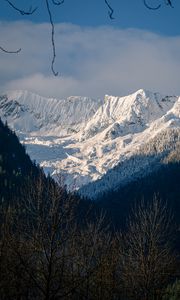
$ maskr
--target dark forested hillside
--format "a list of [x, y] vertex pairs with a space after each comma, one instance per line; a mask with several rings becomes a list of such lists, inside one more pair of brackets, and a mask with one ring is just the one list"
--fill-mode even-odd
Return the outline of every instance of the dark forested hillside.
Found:
[[[97, 215], [99, 210], [103, 209], [111, 220], [114, 227], [124, 227], [126, 218], [133, 206], [143, 199], [146, 202], [152, 199], [156, 195], [169, 205], [173, 211], [177, 221], [179, 221], [180, 207], [180, 147], [178, 143], [176, 149], [171, 152], [159, 169], [142, 178], [140, 178], [114, 191], [110, 191], [97, 199], [96, 203], [91, 204], [91, 211], [90, 216], [94, 215], [95, 210]], [[49, 177], [45, 177], [43, 170], [34, 164], [27, 153], [25, 148], [19, 141], [15, 133], [5, 124], [4, 125], [0, 119], [0, 200], [8, 203], [20, 196], [24, 198], [24, 195], [32, 197], [32, 193], [37, 193], [38, 188], [36, 183], [40, 180], [46, 186], [51, 183], [57, 186], [53, 180]], [[85, 211], [89, 209], [89, 203], [81, 200], [81, 205], [78, 207]]]
[[64, 187], [60, 187], [50, 176], [45, 176], [43, 169], [41, 168], [33, 162], [31, 160], [29, 156], [26, 152], [25, 146], [21, 144], [16, 134], [5, 124], [0, 120], [0, 203], [6, 207], [10, 206], [23, 205], [28, 201], [33, 202], [38, 202], [38, 197], [41, 193], [44, 203], [48, 203], [48, 199], [52, 193], [60, 193], [63, 198], [65, 199], [70, 197], [74, 199], [74, 202], [80, 202], [77, 196], [67, 193]]
[[0, 197], [1, 201], [3, 200], [7, 202], [11, 201], [12, 197], [17, 194], [22, 190], [22, 187], [26, 185], [29, 179], [37, 176], [42, 172], [39, 168], [34, 165], [27, 154], [24, 146], [20, 144], [19, 140], [14, 132], [10, 130], [6, 123], [5, 126], [0, 119]]
[[113, 224], [116, 224], [116, 226], [124, 226], [126, 218], [130, 211], [133, 206], [138, 204], [142, 200], [145, 202], [152, 201], [155, 195], [159, 198], [165, 203], [167, 202], [168, 205], [172, 210], [177, 222], [179, 222], [180, 210], [180, 175], [179, 148], [176, 148], [167, 158], [165, 163], [161, 165], [159, 169], [149, 174], [142, 178], [137, 179], [134, 181], [120, 188], [115, 191], [110, 191], [102, 196], [98, 199], [99, 205], [108, 211], [109, 214], [113, 220]]
[[[15, 134], [5, 125], [0, 120], [0, 300], [61, 300], [108, 300], [112, 299], [121, 300], [138, 300], [143, 299], [150, 300], [154, 299], [161, 300], [170, 293], [178, 293], [176, 281], [179, 277], [179, 263], [173, 244], [172, 231], [174, 227], [168, 210], [162, 201], [153, 198], [153, 194], [157, 191], [163, 200], [167, 198], [179, 212], [179, 202], [174, 200], [178, 194], [179, 163], [168, 163], [157, 173], [131, 185], [115, 193], [110, 193], [92, 207], [88, 201], [83, 201], [57, 184], [50, 176], [46, 177], [42, 170], [32, 162]], [[135, 200], [139, 203], [131, 215], [125, 231], [114, 232], [108, 225], [105, 216], [99, 213], [102, 207], [112, 215], [112, 222], [124, 227], [125, 217], [129, 216], [130, 206]], [[140, 201], [143, 194], [150, 200], [148, 205]], [[177, 154], [172, 153], [173, 161]], [[172, 161], [169, 156], [168, 161]]]

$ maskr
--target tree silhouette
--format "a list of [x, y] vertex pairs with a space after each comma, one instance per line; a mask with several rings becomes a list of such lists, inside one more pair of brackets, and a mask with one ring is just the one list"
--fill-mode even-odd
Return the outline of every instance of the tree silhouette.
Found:
[[124, 240], [124, 251], [122, 267], [122, 276], [126, 289], [133, 295], [133, 299], [142, 299], [147, 300], [154, 299], [154, 297], [158, 297], [159, 293], [168, 282], [175, 274], [176, 256], [173, 252], [173, 248], [171, 243], [174, 230], [172, 226], [173, 222], [173, 218], [166, 205], [156, 198], [148, 204], [141, 202], [134, 210], [128, 222], [128, 230]]

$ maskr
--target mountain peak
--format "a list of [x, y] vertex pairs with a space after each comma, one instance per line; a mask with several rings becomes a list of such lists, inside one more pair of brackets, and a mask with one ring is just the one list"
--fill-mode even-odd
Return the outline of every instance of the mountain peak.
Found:
[[155, 94], [159, 94], [160, 95], [159, 93], [152, 92], [148, 90], [144, 89], [139, 89], [136, 91], [131, 93], [131, 94], [123, 96], [115, 96], [106, 94], [104, 98], [105, 100], [105, 102], [114, 98], [119, 98], [117, 99], [125, 98], [129, 98], [131, 97], [135, 99], [136, 97], [142, 95], [140, 96], [146, 97], [150, 97]]
[[[12, 91], [7, 93], [7, 96], [0, 97], [0, 115], [4, 121], [7, 120], [10, 127], [14, 129], [18, 134], [23, 133], [21, 136], [22, 140], [26, 145], [31, 158], [36, 160], [48, 172], [52, 174], [62, 173], [65, 182], [70, 188], [79, 187], [91, 181], [102, 177], [106, 172], [114, 167], [122, 161], [126, 161], [130, 157], [137, 153], [139, 148], [144, 144], [147, 149], [151, 148], [148, 144], [151, 138], [159, 139], [159, 134], [163, 132], [168, 132], [165, 139], [166, 140], [170, 139], [169, 129], [178, 129], [180, 122], [180, 112], [179, 98], [174, 96], [164, 96], [158, 93], [154, 93], [140, 88], [139, 90], [129, 95], [121, 97], [105, 95], [105, 101], [86, 97], [72, 96], [65, 99], [55, 99], [42, 97], [27, 91]], [[164, 151], [164, 143], [161, 150]]]
[[144, 96], [146, 96], [150, 94], [152, 94], [154, 93], [148, 90], [144, 89], [140, 88], [142, 89], [139, 89], [133, 93], [131, 94], [140, 94]]
[[[18, 90], [8, 91], [5, 96], [1, 97], [0, 104], [0, 114], [4, 120], [7, 120], [12, 129], [19, 130], [24, 133], [29, 132], [36, 135], [40, 130], [43, 135], [67, 135], [69, 131], [75, 132], [79, 131], [81, 126], [91, 118], [102, 103], [102, 101], [93, 99], [86, 97], [72, 96], [65, 99], [48, 98], [40, 96], [34, 93], [28, 91]], [[16, 112], [18, 106], [22, 108], [22, 113], [12, 114], [12, 112]]]

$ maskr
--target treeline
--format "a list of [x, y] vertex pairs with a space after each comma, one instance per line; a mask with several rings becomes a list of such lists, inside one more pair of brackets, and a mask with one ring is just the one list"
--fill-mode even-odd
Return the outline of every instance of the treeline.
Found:
[[42, 170], [31, 161], [29, 156], [26, 152], [25, 147], [21, 145], [16, 135], [13, 131], [9, 129], [8, 125], [2, 123], [0, 118], [0, 200], [3, 201], [3, 198], [8, 203], [12, 201], [12, 195], [18, 194], [19, 196], [21, 188], [26, 186], [28, 181], [32, 182], [41, 174], [43, 174]]
[[120, 190], [122, 186], [128, 186], [129, 183], [133, 181], [141, 181], [141, 179], [149, 174], [153, 173], [162, 167], [163, 161], [168, 158], [173, 160], [177, 162], [176, 158], [177, 156], [176, 154], [173, 159], [173, 154], [170, 158], [170, 154], [175, 153], [177, 154], [177, 149], [180, 149], [180, 128], [170, 128], [162, 132], [152, 138], [147, 142], [136, 149], [136, 152], [125, 159], [121, 158], [119, 163], [115, 166], [107, 171], [101, 178], [82, 186], [79, 191], [80, 195], [86, 196], [98, 201], [100, 198], [104, 198], [104, 195], [109, 194], [109, 191]]
[[115, 299], [162, 299], [169, 293], [167, 286], [179, 278], [179, 260], [172, 243], [174, 234], [173, 221], [166, 207], [160, 201], [156, 199], [148, 205], [141, 203], [132, 213], [127, 224], [126, 232], [111, 232], [103, 216], [99, 216], [96, 221], [87, 221], [86, 216], [82, 216], [83, 223], [78, 221], [74, 199], [59, 189], [59, 192], [52, 183], [44, 187], [40, 180], [36, 186], [32, 187], [33, 191], [22, 200], [16, 201], [16, 205], [6, 207], [1, 205], [0, 244], [0, 299], [5, 300], [46, 299], [90, 299], [94, 300]]
[[174, 246], [177, 229], [167, 207], [163, 202], [156, 198], [150, 201], [144, 202], [140, 201], [131, 213], [127, 212], [126, 216], [127, 222], [122, 230], [112, 230], [113, 225], [108, 223], [108, 219], [93, 205], [80, 199], [76, 195], [69, 193], [50, 178], [45, 176], [42, 170], [31, 162], [24, 148], [19, 142], [17, 137], [8, 127], [0, 122], [0, 257], [0, 300], [44, 300], [71, 299], [78, 300], [132, 299], [137, 300], [170, 299], [171, 294], [177, 300], [179, 296], [179, 263], [178, 254]]
[[[96, 200], [100, 208], [106, 210], [108, 213], [110, 218], [113, 219], [113, 224], [118, 228], [124, 227], [125, 221], [127, 216], [131, 210], [132, 206], [136, 203], [141, 199], [144, 199], [145, 202], [149, 202], [156, 194], [163, 202], [168, 204], [167, 205], [173, 212], [176, 224], [180, 227], [180, 163], [178, 158], [179, 148], [177, 148], [177, 151], [173, 151], [170, 155], [166, 160], [166, 163], [162, 164], [160, 168], [142, 178], [138, 178], [130, 183], [127, 184], [115, 190], [111, 190], [103, 195]], [[180, 242], [179, 247], [180, 249]]]

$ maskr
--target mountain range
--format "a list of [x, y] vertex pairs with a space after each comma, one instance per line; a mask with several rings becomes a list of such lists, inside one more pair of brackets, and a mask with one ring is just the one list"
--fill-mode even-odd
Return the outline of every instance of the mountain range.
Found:
[[7, 121], [9, 125], [18, 135], [21, 141], [25, 146], [30, 157], [42, 166], [46, 172], [59, 180], [71, 190], [78, 190], [84, 196], [95, 198], [111, 189], [115, 190], [123, 185], [158, 169], [170, 156], [180, 143], [180, 97], [163, 95], [147, 91], [141, 89], [130, 95], [121, 97], [110, 96], [106, 95], [103, 99], [93, 99], [86, 97], [70, 97], [63, 99], [46, 98], [26, 91], [11, 91], [3, 93], [0, 97], [0, 116], [3, 121]]

